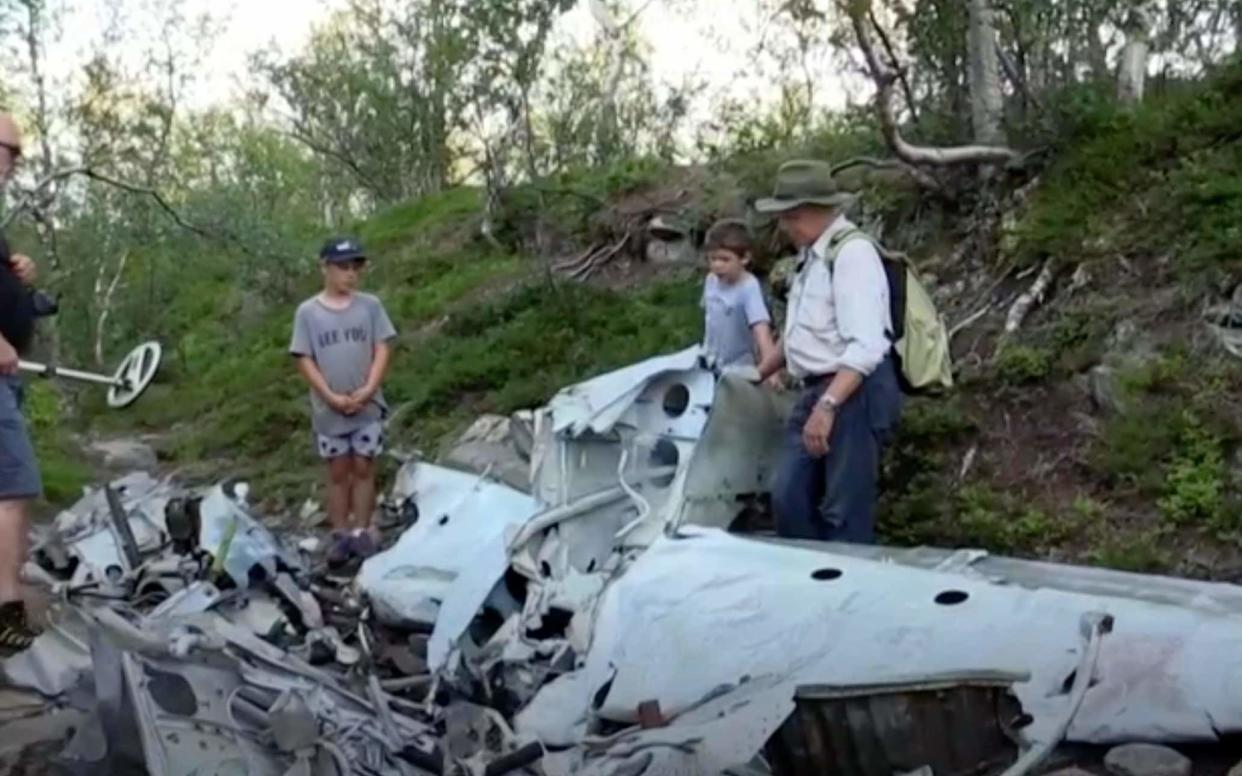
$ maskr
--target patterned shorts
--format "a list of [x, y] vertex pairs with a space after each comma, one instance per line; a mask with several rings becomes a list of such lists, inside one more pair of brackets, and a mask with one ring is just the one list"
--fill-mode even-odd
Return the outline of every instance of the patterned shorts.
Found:
[[377, 458], [383, 451], [384, 433], [382, 423], [375, 421], [349, 434], [341, 436], [328, 436], [316, 434], [317, 451], [320, 457], [327, 460], [350, 455], [365, 458]]

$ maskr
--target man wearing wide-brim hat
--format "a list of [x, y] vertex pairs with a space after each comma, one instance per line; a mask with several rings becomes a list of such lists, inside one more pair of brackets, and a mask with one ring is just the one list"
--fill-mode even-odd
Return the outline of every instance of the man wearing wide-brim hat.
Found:
[[773, 195], [755, 202], [756, 211], [777, 216], [781, 229], [799, 250], [798, 270], [791, 283], [781, 348], [758, 366], [761, 380], [785, 367], [803, 391], [791, 414], [785, 448], [772, 493], [778, 532], [783, 537], [871, 543], [875, 536], [875, 508], [881, 453], [900, 417], [901, 393], [891, 352], [891, 321], [888, 279], [875, 244], [843, 215], [855, 196], [839, 189], [826, 162], [790, 161], [780, 167]]

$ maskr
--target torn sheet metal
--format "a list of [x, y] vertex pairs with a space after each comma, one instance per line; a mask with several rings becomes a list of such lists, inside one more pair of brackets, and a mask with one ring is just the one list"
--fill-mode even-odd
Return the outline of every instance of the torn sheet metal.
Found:
[[1084, 612], [1103, 611], [1115, 617], [1116, 627], [1102, 648], [1098, 683], [1091, 688], [1069, 731], [1069, 740], [1100, 744], [1127, 740], [1212, 741], [1221, 733], [1242, 730], [1242, 685], [1228, 677], [1242, 676], [1242, 617], [1211, 615], [1131, 599], [999, 586], [956, 575], [775, 546], [704, 529], [685, 529], [683, 537], [660, 539], [608, 589], [601, 604], [584, 682], [603, 718], [635, 722], [638, 703], [657, 698], [667, 714], [677, 714], [722, 685], [736, 684], [743, 676], [784, 676], [790, 699], [797, 685], [875, 682], [891, 678], [896, 669], [926, 673], [974, 671], [1029, 672], [1032, 679], [1014, 688], [1023, 706], [1035, 719], [1027, 733], [1033, 742], [1048, 734], [1067, 698], [1063, 688], [1079, 659], [1079, 619]]
[[588, 431], [600, 434], [611, 430], [652, 380], [661, 375], [672, 372], [687, 372], [697, 368], [702, 358], [702, 349], [698, 345], [673, 354], [649, 359], [597, 377], [591, 380], [562, 389], [548, 404], [553, 420], [552, 431], [558, 434], [564, 432], [571, 436], [579, 436]]
[[[464, 598], [467, 607], [477, 599], [475, 581], [487, 592], [504, 573], [508, 560], [504, 551], [506, 527], [522, 525], [540, 510], [540, 504], [530, 496], [472, 474], [420, 462], [404, 466], [398, 475], [400, 490], [414, 495], [420, 517], [392, 548], [365, 561], [359, 574], [357, 584], [371, 601], [380, 620], [388, 623], [434, 625], [441, 608], [459, 575], [466, 574], [471, 587], [458, 592], [454, 601]], [[477, 605], [470, 609], [470, 618], [477, 612]]]

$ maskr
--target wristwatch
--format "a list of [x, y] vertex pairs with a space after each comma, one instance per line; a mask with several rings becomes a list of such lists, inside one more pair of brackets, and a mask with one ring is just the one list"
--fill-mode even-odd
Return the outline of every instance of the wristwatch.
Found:
[[826, 391], [817, 401], [817, 406], [827, 412], [834, 413], [839, 409], [839, 403], [831, 394]]

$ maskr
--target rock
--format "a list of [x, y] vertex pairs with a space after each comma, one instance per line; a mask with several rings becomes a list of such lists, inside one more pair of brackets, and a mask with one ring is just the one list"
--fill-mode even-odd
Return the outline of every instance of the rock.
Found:
[[104, 467], [117, 472], [143, 471], [152, 472], [158, 468], [157, 454], [152, 446], [140, 441], [129, 439], [115, 439], [94, 442], [88, 448], [88, 452], [101, 459]]
[[523, 445], [518, 442], [524, 434], [516, 428], [513, 419], [495, 415], [482, 415], [473, 424], [441, 458], [441, 462], [481, 473], [486, 471], [492, 478], [523, 491], [530, 491], [530, 465], [528, 455], [523, 454]]
[[1103, 364], [1099, 364], [1089, 370], [1086, 380], [1088, 393], [1094, 406], [1098, 409], [1110, 412], [1121, 412], [1125, 409], [1121, 394], [1117, 372], [1114, 367]]
[[1171, 748], [1150, 744], [1139, 743], [1120, 746], [1111, 749], [1105, 757], [1104, 762], [1108, 771], [1116, 776], [1191, 776], [1192, 764], [1188, 758]]

